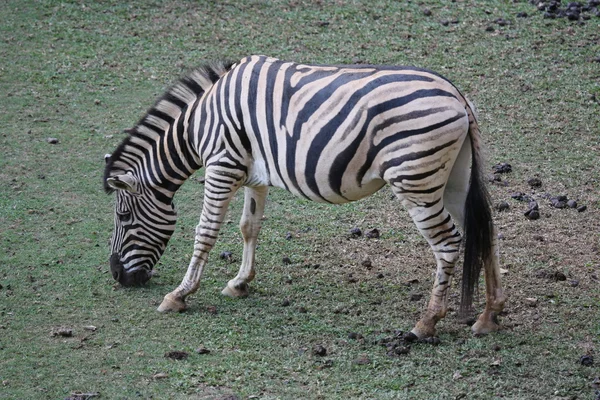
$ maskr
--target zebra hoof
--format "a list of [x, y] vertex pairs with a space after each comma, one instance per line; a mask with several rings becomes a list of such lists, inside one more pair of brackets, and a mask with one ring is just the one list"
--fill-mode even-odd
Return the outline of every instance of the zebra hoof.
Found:
[[496, 317], [496, 313], [493, 312], [487, 313], [484, 312], [478, 319], [472, 327], [472, 331], [473, 335], [478, 336], [482, 336], [499, 330], [500, 326], [497, 322]]
[[242, 282], [242, 283], [234, 284], [228, 283], [228, 285], [223, 289], [221, 293], [226, 296], [234, 298], [241, 298], [249, 296], [249, 284]]
[[429, 321], [420, 320], [410, 332], [410, 334], [405, 335], [414, 341], [417, 340], [425, 339], [430, 337], [434, 337], [436, 333], [435, 324]]
[[186, 305], [184, 301], [168, 294], [167, 294], [160, 305], [157, 310], [162, 313], [171, 312], [181, 312], [186, 309]]

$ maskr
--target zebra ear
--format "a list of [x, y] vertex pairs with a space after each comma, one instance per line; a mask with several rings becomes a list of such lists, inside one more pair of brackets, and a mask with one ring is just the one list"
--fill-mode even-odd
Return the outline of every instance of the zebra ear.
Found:
[[105, 154], [104, 157], [105, 163], [108, 164], [111, 156], [111, 154]]
[[133, 175], [129, 174], [118, 175], [113, 177], [107, 178], [106, 182], [111, 188], [119, 190], [124, 190], [133, 194], [138, 194], [138, 181]]

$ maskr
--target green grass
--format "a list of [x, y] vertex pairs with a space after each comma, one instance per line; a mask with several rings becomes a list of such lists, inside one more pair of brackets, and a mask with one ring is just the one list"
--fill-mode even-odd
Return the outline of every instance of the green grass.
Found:
[[[486, 399], [592, 399], [597, 368], [580, 365], [580, 356], [597, 353], [600, 342], [600, 198], [600, 65], [592, 60], [600, 56], [600, 17], [581, 25], [565, 20], [546, 20], [527, 2], [270, 1], [202, 2], [181, 1], [149, 2], [4, 1], [0, 5], [0, 90], [2, 94], [0, 144], [0, 399], [67, 398], [74, 392], [99, 393], [102, 398], [237, 398]], [[440, 346], [414, 345], [408, 355], [391, 358], [377, 340], [411, 328], [428, 300], [434, 263], [430, 252], [387, 189], [362, 202], [336, 207], [313, 204], [276, 189], [270, 193], [258, 254], [258, 274], [247, 300], [230, 300], [218, 292], [237, 271], [242, 245], [237, 225], [244, 196], [237, 195], [199, 291], [190, 300], [189, 312], [165, 316], [154, 311], [164, 296], [181, 281], [191, 254], [194, 228], [202, 202], [202, 187], [192, 179], [177, 195], [179, 226], [157, 270], [160, 275], [143, 288], [124, 289], [114, 284], [108, 269], [108, 243], [112, 228], [112, 197], [102, 193], [103, 155], [115, 149], [122, 137], [121, 130], [133, 126], [163, 90], [189, 68], [211, 59], [236, 60], [255, 53], [304, 62], [337, 64], [357, 62], [413, 65], [430, 68], [447, 76], [478, 105], [490, 165], [509, 161], [515, 171], [502, 178], [506, 185], [490, 186], [494, 201], [510, 201], [510, 211], [494, 215], [501, 234], [501, 258], [509, 300], [502, 333], [474, 339], [453, 312], [439, 324]], [[509, 199], [515, 190], [530, 193], [541, 203], [542, 219], [528, 222], [522, 215], [527, 205]], [[585, 213], [549, 208], [545, 195], [566, 194], [589, 207]], [[349, 239], [348, 231], [354, 227], [380, 229], [381, 240]], [[566, 282], [540, 277], [540, 269], [566, 273]], [[73, 337], [55, 337], [50, 334], [57, 326], [73, 328]], [[187, 360], [175, 361], [163, 356], [173, 350], [190, 352]], [[527, 177], [540, 176], [545, 185], [535, 191], [526, 186]], [[312, 348], [320, 343], [328, 350], [325, 358], [313, 355]], [[224, 249], [234, 252], [233, 264], [217, 257]], [[503, 28], [493, 22], [497, 17], [511, 20]], [[529, 297], [537, 298], [537, 308], [524, 305]], [[348, 332], [361, 333], [363, 340], [348, 339]], [[208, 355], [196, 354], [198, 346], [212, 350]], [[56, 146], [46, 143], [48, 136], [60, 139]], [[424, 294], [420, 301], [409, 301], [412, 294]], [[374, 269], [360, 266], [368, 257]], [[354, 361], [367, 357], [371, 363], [361, 365]], [[282, 263], [283, 256], [291, 257], [292, 265]], [[459, 19], [445, 27], [439, 21]], [[523, 10], [530, 18], [515, 18]]]

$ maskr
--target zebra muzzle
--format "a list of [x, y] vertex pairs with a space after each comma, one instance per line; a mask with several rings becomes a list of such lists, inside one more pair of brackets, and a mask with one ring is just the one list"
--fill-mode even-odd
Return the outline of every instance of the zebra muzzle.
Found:
[[140, 269], [133, 272], [129, 272], [125, 271], [124, 267], [120, 260], [120, 255], [117, 253], [111, 255], [110, 260], [110, 267], [112, 275], [114, 280], [118, 281], [121, 285], [126, 286], [131, 286], [140, 285], [146, 283], [152, 276], [151, 272], [144, 269]]

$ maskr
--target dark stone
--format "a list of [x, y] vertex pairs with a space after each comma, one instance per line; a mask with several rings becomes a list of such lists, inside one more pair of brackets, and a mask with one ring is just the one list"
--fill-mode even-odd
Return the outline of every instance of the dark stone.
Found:
[[516, 14], [517, 18], [527, 18], [528, 16], [529, 15], [525, 12], [520, 12]]
[[566, 208], [567, 206], [567, 205], [566, 201], [562, 200], [561, 200], [558, 198], [553, 198], [552, 197], [551, 202], [552, 207], [560, 209]]
[[556, 271], [554, 274], [554, 279], [557, 281], [566, 281], [567, 278], [566, 278], [565, 274], [559, 271]]
[[494, 172], [495, 173], [508, 173], [512, 172], [512, 167], [510, 164], [506, 163], [500, 163], [493, 166], [492, 169]]
[[291, 259], [287, 256], [282, 258], [282, 262], [284, 265], [288, 265], [292, 263]]
[[567, 202], [567, 206], [570, 208], [577, 208], [577, 202], [574, 200], [568, 200]]
[[181, 351], [173, 351], [165, 353], [165, 357], [168, 358], [176, 360], [183, 360], [187, 358], [188, 358], [189, 354], [187, 352]]
[[377, 276], [378, 279], [380, 279], [384, 278], [384, 274], [383, 273], [379, 273]]
[[432, 14], [431, 10], [429, 9], [424, 9], [423, 12], [424, 15], [427, 16], [431, 16]]
[[287, 232], [285, 236], [286, 241], [287, 240], [291, 240], [293, 237], [293, 235], [289, 232]]
[[542, 186], [542, 182], [540, 178], [534, 177], [529, 179], [528, 179], [527, 183], [533, 188], [538, 188]]
[[366, 232], [365, 236], [370, 239], [376, 239], [380, 237], [380, 233], [378, 229], [376, 228], [374, 228]]
[[288, 307], [290, 305], [290, 301], [286, 299], [286, 300], [283, 301], [281, 305], [283, 307]]
[[350, 233], [351, 237], [356, 238], [362, 236], [362, 232], [360, 228], [356, 227], [350, 230]]
[[317, 345], [313, 347], [313, 354], [317, 356], [322, 357], [327, 355], [327, 351], [325, 347], [321, 345]]
[[510, 207], [508, 203], [503, 201], [497, 204], [495, 208], [496, 208], [497, 211], [501, 212], [509, 209]]
[[491, 26], [487, 26], [485, 29], [486, 32], [494, 32], [495, 29]]
[[232, 261], [233, 253], [229, 251], [223, 251], [220, 255], [220, 259], [228, 261]]
[[525, 217], [526, 217], [531, 220], [536, 220], [540, 218], [540, 214], [538, 210], [529, 210], [524, 213]]
[[577, 206], [577, 211], [579, 212], [583, 212], [587, 210], [587, 206], [583, 205], [578, 207]]
[[579, 363], [584, 366], [593, 366], [594, 362], [593, 356], [591, 355], [583, 355], [585, 356], [581, 356], [579, 360]]
[[442, 26], [447, 26], [451, 23], [447, 20], [444, 20], [440, 21], [440, 24], [444, 25]]
[[529, 206], [530, 211], [531, 210], [538, 210], [539, 208], [538, 203], [535, 201], [530, 201], [528, 206]]
[[410, 297], [410, 301], [420, 301], [423, 297], [423, 295], [421, 294], [412, 294]]

